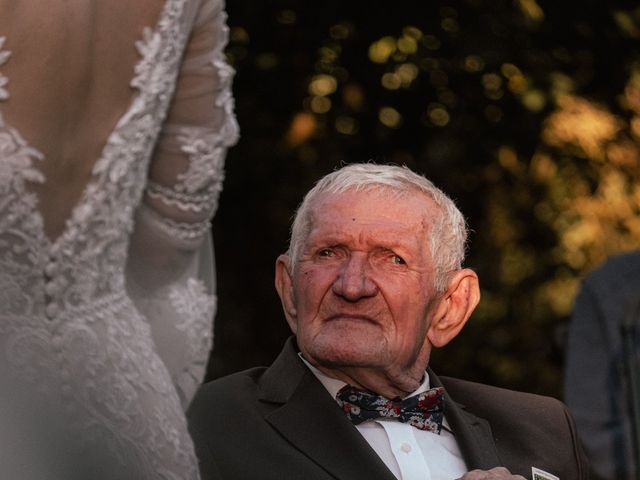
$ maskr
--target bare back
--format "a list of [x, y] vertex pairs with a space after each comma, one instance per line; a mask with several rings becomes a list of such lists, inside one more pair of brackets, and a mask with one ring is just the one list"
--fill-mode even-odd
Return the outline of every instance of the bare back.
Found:
[[8, 80], [9, 99], [0, 103], [0, 111], [6, 123], [16, 129], [30, 146], [41, 152], [44, 158], [35, 165], [44, 175], [46, 182], [28, 185], [40, 198], [38, 208], [43, 218], [45, 233], [53, 240], [61, 234], [73, 208], [90, 178], [92, 169], [118, 119], [126, 112], [134, 93], [130, 85], [139, 56], [135, 44], [142, 39], [144, 27], [154, 27], [163, 6], [161, 1], [150, 2], [115, 0], [104, 2], [88, 2], [84, 0], [57, 0], [18, 2], [11, 0], [0, 0], [0, 37], [5, 37], [4, 49], [11, 53], [1, 72]]

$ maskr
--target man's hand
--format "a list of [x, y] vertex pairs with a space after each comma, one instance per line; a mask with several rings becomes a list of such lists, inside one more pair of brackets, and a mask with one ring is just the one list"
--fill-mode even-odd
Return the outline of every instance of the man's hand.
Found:
[[474, 470], [467, 473], [462, 477], [458, 480], [526, 480], [524, 476], [519, 475], [515, 475], [511, 474], [509, 470], [504, 467], [496, 467], [492, 469], [487, 471], [481, 470]]

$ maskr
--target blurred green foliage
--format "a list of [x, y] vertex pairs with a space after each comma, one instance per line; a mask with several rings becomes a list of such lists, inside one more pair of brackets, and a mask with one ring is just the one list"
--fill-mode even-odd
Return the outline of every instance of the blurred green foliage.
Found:
[[405, 164], [431, 179], [455, 199], [467, 217], [472, 233], [467, 264], [478, 272], [483, 286], [481, 304], [460, 337], [432, 358], [437, 372], [508, 387], [560, 396], [565, 327], [580, 278], [609, 255], [640, 245], [640, 9], [635, 2], [505, 0], [344, 2], [329, 0], [319, 2], [228, 0], [230, 42], [226, 54], [237, 71], [234, 89], [242, 139], [228, 154], [225, 188], [214, 224], [218, 266], [219, 306], [209, 378], [272, 361], [289, 333], [272, 283], [274, 258], [286, 248], [290, 218], [303, 195], [318, 178], [343, 163], [372, 160]]

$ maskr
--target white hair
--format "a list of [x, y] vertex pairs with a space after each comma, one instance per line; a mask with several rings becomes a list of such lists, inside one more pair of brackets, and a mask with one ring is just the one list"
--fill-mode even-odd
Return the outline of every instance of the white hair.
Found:
[[370, 163], [357, 163], [345, 166], [321, 178], [306, 195], [297, 210], [292, 225], [288, 252], [294, 270], [300, 255], [302, 246], [310, 232], [312, 225], [311, 213], [314, 200], [324, 194], [339, 194], [348, 190], [365, 191], [381, 187], [400, 197], [409, 193], [422, 192], [432, 199], [438, 207], [438, 212], [433, 221], [428, 239], [428, 245], [435, 269], [435, 286], [438, 292], [443, 292], [447, 286], [449, 274], [460, 269], [464, 259], [468, 232], [464, 217], [453, 201], [425, 177], [415, 173], [405, 166], [381, 165]]

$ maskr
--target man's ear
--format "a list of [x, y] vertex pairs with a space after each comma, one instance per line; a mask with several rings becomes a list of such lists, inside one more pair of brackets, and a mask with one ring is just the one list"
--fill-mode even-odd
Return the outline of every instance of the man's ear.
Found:
[[297, 326], [297, 312], [295, 307], [290, 256], [283, 254], [277, 257], [275, 268], [275, 286], [281, 301], [286, 319], [293, 333], [296, 334]]
[[476, 273], [469, 269], [462, 269], [454, 274], [450, 280], [447, 288], [436, 305], [427, 334], [427, 338], [434, 347], [442, 347], [455, 338], [464, 326], [480, 299], [479, 281]]

